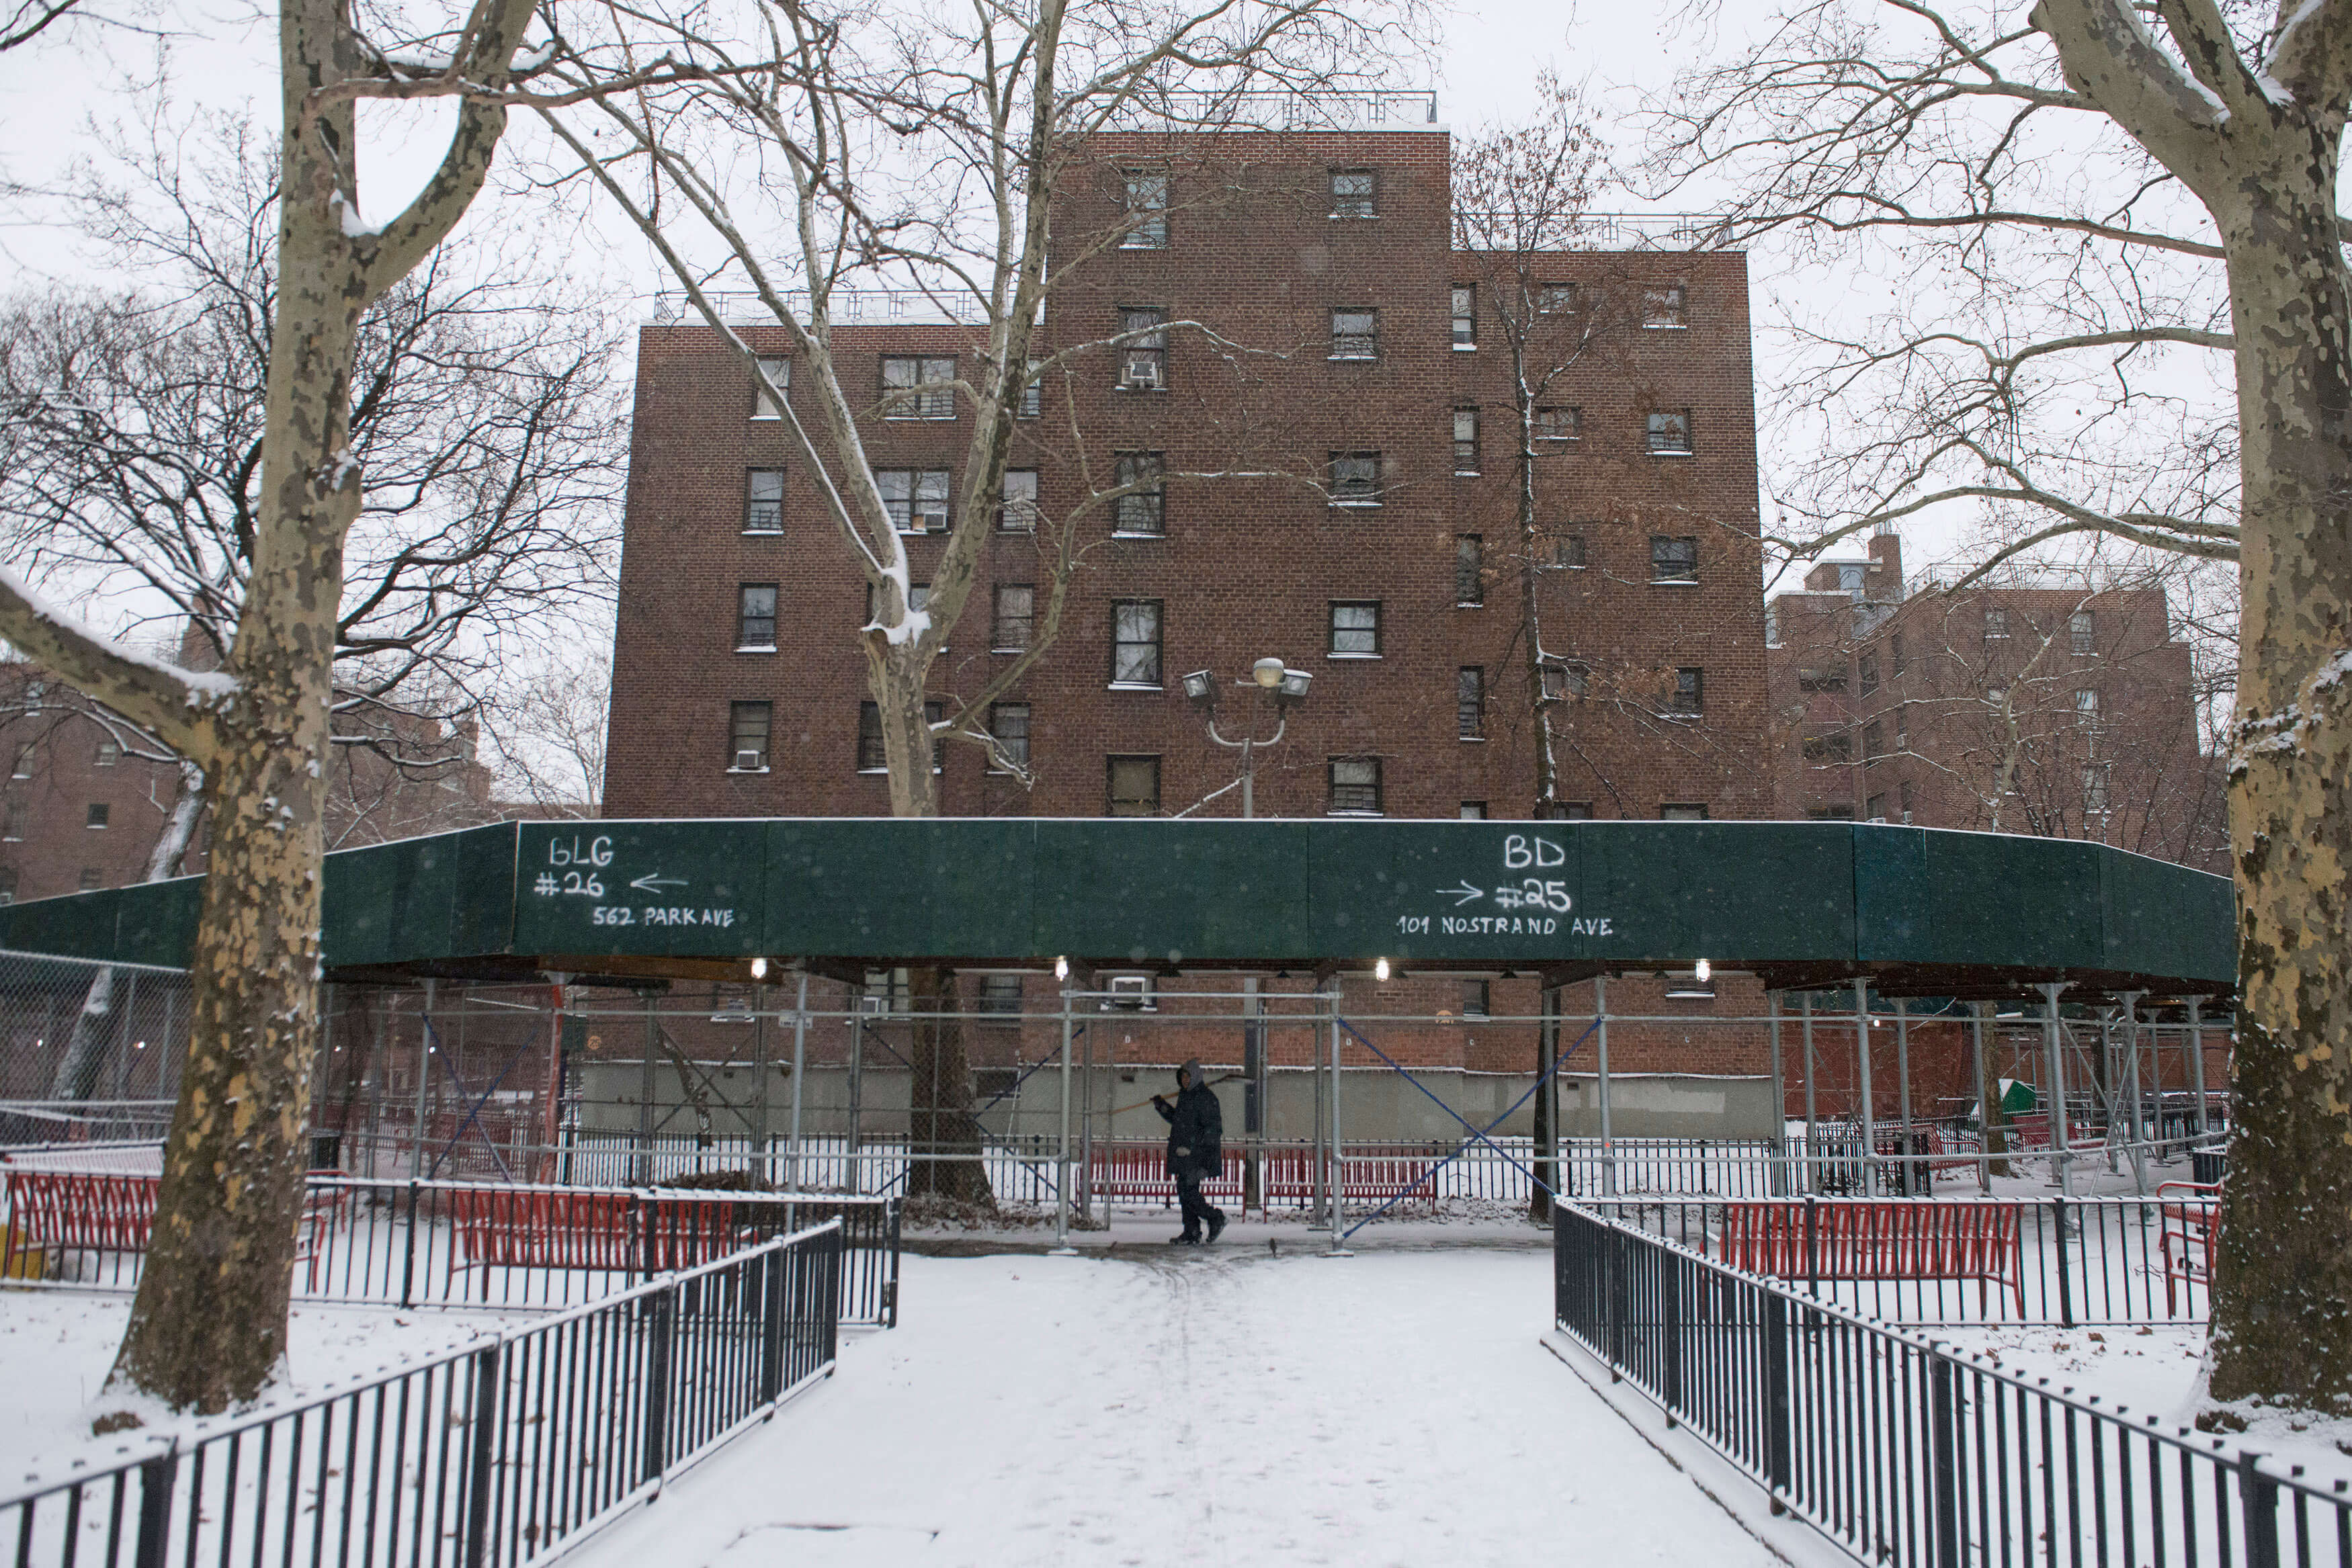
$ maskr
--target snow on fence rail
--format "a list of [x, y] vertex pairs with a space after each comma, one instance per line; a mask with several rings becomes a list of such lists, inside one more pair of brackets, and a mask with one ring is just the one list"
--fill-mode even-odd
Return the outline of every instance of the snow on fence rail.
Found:
[[156, 1568], [267, 1562], [286, 1568], [362, 1563], [502, 1566], [549, 1555], [657, 1491], [667, 1478], [761, 1418], [835, 1366], [845, 1238], [836, 1218], [663, 1277], [477, 1346], [455, 1350], [299, 1406], [197, 1424], [138, 1448], [120, 1463], [0, 1496], [0, 1538], [13, 1542], [16, 1568]]
[[[501, 1186], [312, 1176], [307, 1193], [292, 1290], [298, 1298], [418, 1306], [477, 1306], [549, 1311], [600, 1299], [660, 1272], [695, 1265], [818, 1222], [839, 1221], [845, 1252], [835, 1318], [849, 1324], [895, 1325], [900, 1266], [900, 1202], [887, 1197]], [[16, 1277], [100, 1289], [131, 1289], [137, 1281], [152, 1214], [154, 1178], [112, 1173], [8, 1172], [8, 1213], [0, 1226], [0, 1256]]]
[[[1887, 1322], [1920, 1324], [2018, 1322], [2067, 1327], [2116, 1323], [2198, 1323], [2210, 1316], [2209, 1280], [2219, 1200], [2211, 1192], [2183, 1183], [2149, 1197], [1801, 1199], [1717, 1202], [1658, 1199], [1581, 1200], [1591, 1212], [1682, 1246], [1703, 1258], [1784, 1278], [1808, 1295]], [[1969, 1216], [1981, 1223], [1966, 1229], [1955, 1224]]]
[[1597, 1213], [1564, 1205], [1554, 1216], [1555, 1316], [1559, 1328], [1769, 1492], [1774, 1511], [1792, 1511], [1859, 1562], [1901, 1568], [1956, 1568], [1969, 1563], [2032, 1568], [2120, 1563], [2352, 1568], [2352, 1486], [2325, 1482], [2150, 1416], [2078, 1399], [1769, 1280], [1739, 1271]]

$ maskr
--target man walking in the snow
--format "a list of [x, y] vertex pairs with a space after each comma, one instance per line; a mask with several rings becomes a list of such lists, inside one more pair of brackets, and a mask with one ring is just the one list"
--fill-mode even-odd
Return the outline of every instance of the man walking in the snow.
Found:
[[1177, 1181], [1183, 1222], [1182, 1235], [1171, 1239], [1171, 1244], [1214, 1243], [1226, 1224], [1223, 1212], [1207, 1203], [1201, 1191], [1202, 1181], [1221, 1172], [1222, 1110], [1216, 1096], [1206, 1084], [1200, 1061], [1193, 1058], [1178, 1070], [1179, 1092], [1172, 1106], [1164, 1096], [1153, 1095], [1152, 1105], [1171, 1124], [1166, 1168]]

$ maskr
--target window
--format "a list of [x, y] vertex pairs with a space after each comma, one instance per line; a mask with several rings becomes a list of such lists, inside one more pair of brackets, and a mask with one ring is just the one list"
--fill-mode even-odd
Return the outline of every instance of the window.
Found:
[[1864, 816], [1865, 821], [1883, 823], [1886, 818], [1886, 797], [1883, 792], [1869, 795], [1864, 802]]
[[1580, 406], [1541, 406], [1535, 410], [1533, 435], [1537, 441], [1560, 443], [1580, 440], [1582, 433], [1582, 417]]
[[1807, 811], [1807, 819], [1816, 821], [1852, 821], [1853, 813], [1852, 805], [1832, 805], [1809, 808]]
[[1647, 417], [1647, 450], [1652, 455], [1691, 455], [1694, 452], [1691, 417], [1689, 409], [1652, 411]]
[[1538, 315], [1561, 315], [1572, 312], [1576, 305], [1575, 285], [1571, 283], [1541, 283], [1535, 286], [1533, 293], [1533, 307]]
[[1457, 607], [1475, 607], [1484, 605], [1483, 538], [1477, 534], [1456, 535], [1455, 578], [1455, 601]]
[[1697, 554], [1695, 538], [1653, 536], [1650, 541], [1652, 577], [1654, 582], [1696, 582], [1697, 576]]
[[1588, 668], [1580, 664], [1568, 663], [1546, 663], [1541, 669], [1542, 696], [1553, 700], [1577, 700], [1588, 695], [1590, 680]]
[[11, 777], [21, 779], [32, 778], [37, 745], [28, 742], [20, 744], [16, 750]]
[[12, 796], [5, 801], [5, 810], [0, 810], [0, 840], [12, 841], [22, 841], [26, 835], [28, 815], [28, 803], [21, 797]]
[[1373, 360], [1378, 358], [1378, 312], [1368, 308], [1333, 308], [1330, 313], [1330, 360]]
[[1376, 758], [1336, 757], [1328, 760], [1329, 798], [1327, 813], [1337, 815], [1381, 815], [1381, 760]]
[[1983, 611], [1983, 634], [1986, 639], [2004, 638], [2009, 635], [2008, 620], [2005, 608], [1988, 608]]
[[1112, 817], [1148, 817], [1159, 814], [1160, 796], [1160, 758], [1157, 756], [1114, 756], [1107, 758], [1107, 814]]
[[739, 586], [739, 626], [737, 652], [774, 651], [776, 643], [777, 584], [746, 584]]
[[1801, 750], [1804, 761], [1819, 764], [1844, 763], [1852, 760], [1852, 738], [1849, 730], [1840, 728], [1806, 735], [1801, 738]]
[[1484, 668], [1480, 666], [1464, 666], [1457, 669], [1457, 737], [1465, 740], [1483, 739], [1484, 695]]
[[1034, 532], [1037, 522], [1038, 471], [1034, 469], [1007, 469], [1003, 475], [1002, 505], [998, 513], [998, 527], [1001, 531], [1024, 533]]
[[1023, 977], [1017, 975], [988, 975], [982, 977], [978, 1001], [980, 1013], [984, 1018], [1017, 1018], [1023, 1007]]
[[746, 534], [776, 534], [782, 532], [782, 506], [784, 491], [784, 470], [767, 468], [747, 470], [742, 532]]
[[1685, 286], [1677, 284], [1643, 288], [1642, 298], [1642, 324], [1646, 329], [1681, 329], [1686, 327], [1686, 291]]
[[1161, 602], [1158, 601], [1115, 601], [1111, 685], [1158, 687], [1161, 683]]
[[1863, 735], [1863, 747], [1865, 765], [1874, 765], [1884, 756], [1884, 731], [1882, 722], [1874, 719], [1864, 724]]
[[15, 867], [0, 867], [0, 905], [11, 904], [15, 902], [18, 880], [18, 873]]
[[756, 359], [757, 373], [754, 379], [752, 420], [773, 420], [782, 418], [782, 405], [780, 394], [787, 392], [791, 384], [792, 361], [787, 356], [761, 356]]
[[902, 968], [866, 971], [858, 999], [858, 1011], [868, 1014], [904, 1015], [911, 1009], [911, 988], [908, 971]]
[[2079, 611], [2070, 615], [2069, 623], [2072, 653], [2078, 656], [2092, 656], [2096, 653], [2095, 613], [2088, 611]]
[[1688, 803], [1662, 804], [1660, 810], [1660, 819], [1665, 821], [1703, 821], [1708, 820], [1708, 809], [1705, 804]]
[[1463, 1017], [1470, 1019], [1486, 1019], [1489, 1014], [1489, 982], [1484, 979], [1466, 979], [1460, 982], [1460, 1010]]
[[[927, 583], [910, 582], [908, 588], [908, 609], [911, 613], [927, 610], [930, 586]], [[878, 620], [877, 608], [880, 601], [876, 586], [870, 583], [866, 587], [866, 623], [871, 625]]]
[[98, 890], [103, 886], [102, 873], [99, 868], [86, 867], [81, 870], [79, 874], [79, 890], [84, 892]]
[[100, 738], [97, 745], [94, 758], [94, 765], [99, 768], [111, 768], [119, 765], [122, 753], [122, 748], [120, 743], [110, 737]]
[[1381, 606], [1378, 601], [1332, 601], [1329, 606], [1328, 653], [1336, 657], [1376, 657], [1381, 653], [1380, 637]]
[[950, 474], [944, 470], [877, 470], [875, 476], [886, 512], [901, 533], [945, 532], [950, 526]]
[[1330, 174], [1331, 216], [1336, 219], [1370, 219], [1377, 217], [1375, 172], [1368, 169], [1333, 170]]
[[2083, 688], [2075, 690], [2074, 705], [2079, 722], [2087, 726], [2096, 726], [2099, 716], [2099, 698], [2096, 689]]
[[1001, 653], [1019, 653], [1026, 650], [1030, 644], [1034, 626], [1034, 585], [1004, 584], [995, 588], [991, 651]]
[[1158, 536], [1164, 533], [1164, 470], [1162, 454], [1135, 452], [1118, 454], [1114, 478], [1118, 487], [1137, 486], [1132, 492], [1119, 496], [1114, 501], [1115, 533], [1125, 535]]
[[89, 802], [86, 810], [86, 827], [92, 830], [101, 830], [108, 827], [110, 812], [110, 806], [105, 802]]
[[953, 384], [957, 363], [953, 356], [884, 356], [881, 361], [884, 418], [894, 420], [951, 420], [957, 417]]
[[1474, 407], [1455, 408], [1452, 414], [1453, 471], [1458, 476], [1475, 476], [1479, 471], [1478, 410]]
[[1121, 241], [1121, 248], [1166, 248], [1169, 244], [1168, 210], [1170, 183], [1167, 173], [1139, 170], [1128, 170], [1124, 172], [1124, 209], [1129, 227]]
[[1154, 977], [1148, 974], [1125, 974], [1107, 977], [1106, 991], [1109, 994], [1099, 1005], [1102, 1011], [1156, 1011]]
[[1016, 418], [1032, 419], [1039, 417], [1042, 412], [1042, 382], [1037, 377], [1042, 362], [1034, 359], [1028, 361], [1028, 376], [1019, 394], [1016, 409]]
[[1664, 977], [1663, 995], [1674, 998], [1713, 998], [1716, 994], [1715, 981], [1711, 971], [1708, 978], [1700, 979], [1695, 968], [1688, 970], [1667, 971]]
[[1895, 749], [1899, 752], [1907, 752], [1909, 748], [1907, 727], [1907, 704], [1897, 705], [1895, 711]]
[[1868, 695], [1876, 690], [1879, 684], [1877, 658], [1874, 652], [1865, 651], [1858, 656], [1859, 690], [1861, 695]]
[[2086, 812], [2104, 813], [2108, 810], [2109, 794], [2108, 789], [2109, 766], [2105, 764], [2090, 764], [2082, 768], [2084, 808]]
[[1030, 728], [1031, 708], [1027, 703], [997, 702], [991, 705], [989, 714], [989, 729], [996, 743], [989, 771], [1003, 772], [1011, 770], [999, 763], [998, 756], [1014, 768], [1026, 768], [1030, 761]]
[[1483, 821], [1487, 819], [1487, 802], [1481, 800], [1470, 801], [1466, 800], [1460, 803], [1458, 810], [1458, 819], [1465, 821]]
[[[887, 773], [887, 754], [877, 704], [870, 700], [860, 703], [857, 749], [857, 770], [862, 773]], [[927, 725], [937, 725], [944, 719], [944, 701], [932, 698], [925, 702], [924, 717]], [[945, 745], [943, 738], [934, 738], [932, 746], [932, 770], [936, 775], [943, 770]]]
[[1557, 570], [1582, 570], [1587, 564], [1586, 540], [1581, 534], [1566, 534], [1555, 537], [1552, 542], [1550, 564]]
[[1914, 787], [1911, 780], [1906, 779], [1900, 782], [1898, 787], [1901, 821], [1907, 825], [1912, 821], [1914, 808]]
[[1330, 497], [1334, 506], [1369, 507], [1381, 506], [1381, 453], [1375, 452], [1331, 453], [1330, 457], [1331, 474]]
[[730, 704], [729, 771], [766, 771], [769, 766], [772, 705], [764, 701], [737, 701]]
[[1457, 350], [1475, 350], [1475, 285], [1455, 285], [1450, 288], [1451, 338], [1453, 347]]
[[1121, 347], [1119, 350], [1118, 387], [1121, 390], [1142, 391], [1164, 390], [1166, 383], [1166, 311], [1154, 308], [1121, 308], [1118, 313]]
[[1891, 674], [1899, 679], [1906, 671], [1906, 660], [1904, 635], [1897, 630], [1890, 634]]
[[1838, 666], [1800, 668], [1798, 685], [1801, 692], [1844, 692], [1849, 685], [1847, 668], [1842, 664]]
[[1703, 711], [1703, 669], [1692, 667], [1680, 667], [1675, 670], [1675, 685], [1668, 711], [1677, 714], [1696, 715]]
[[1541, 820], [1564, 821], [1590, 821], [1594, 819], [1593, 804], [1590, 801], [1552, 801], [1547, 809], [1539, 809], [1538, 815]]

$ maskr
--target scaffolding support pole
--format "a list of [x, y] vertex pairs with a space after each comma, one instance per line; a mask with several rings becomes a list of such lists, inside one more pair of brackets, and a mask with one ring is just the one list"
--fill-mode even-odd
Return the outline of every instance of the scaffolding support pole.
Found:
[[807, 1012], [808, 975], [804, 969], [798, 977], [793, 1034], [787, 1174], [788, 1189], [797, 1192], [803, 1188], [803, 1122]]
[[2039, 985], [2045, 1000], [2044, 1029], [2045, 1074], [2049, 1081], [2046, 1095], [2054, 1180], [2062, 1197], [2070, 1196], [2071, 1138], [2068, 1124], [2058, 998], [2064, 983], [2045, 982]]
[[1330, 1138], [1329, 1143], [1329, 1183], [1331, 1209], [1329, 1256], [1347, 1256], [1344, 1228], [1344, 1146], [1341, 1124], [1340, 1085], [1342, 1034], [1336, 990], [1329, 1002]]
[[638, 1187], [649, 1186], [652, 1168], [651, 1140], [653, 1134], [653, 1101], [656, 1081], [654, 1059], [659, 1028], [652, 993], [644, 994], [645, 1036], [641, 1057], [639, 1129], [637, 1155], [634, 1165], [632, 1183]]
[[[2122, 1096], [2122, 1089], [2116, 1066], [2111, 1009], [2102, 1009], [2099, 1018], [2100, 1052], [2100, 1091], [2106, 1113], [2103, 1140], [2109, 1174], [2119, 1174], [2117, 1112]], [[2129, 1137], [2129, 1123], [2126, 1117], [2122, 1131], [2125, 1137]]]
[[1809, 990], [1799, 993], [1803, 1062], [1805, 1120], [1802, 1191], [1809, 1196], [1816, 1194], [1819, 1188], [1817, 1127], [1816, 1059], [1812, 1011], [1812, 993]]
[[1070, 1154], [1072, 1092], [1073, 1020], [1070, 992], [1066, 988], [1062, 994], [1059, 1133], [1056, 1155], [1056, 1187], [1055, 1253], [1067, 1256], [1075, 1251], [1068, 1242], [1069, 1201], [1072, 1175]]
[[2210, 1134], [2200, 1011], [2201, 998], [2191, 998], [2189, 1002], [2189, 1026], [2190, 1037], [2190, 1079], [2195, 1100], [2195, 1125], [2200, 1142]]
[[1601, 1145], [1603, 1195], [1613, 1198], [1619, 1194], [1614, 1150], [1606, 991], [1606, 975], [1594, 977], [1597, 1089]]
[[1781, 992], [1768, 989], [1769, 1023], [1774, 1158], [1770, 1191], [1776, 1197], [1789, 1196], [1790, 1184], [1787, 1166], [1786, 1104], [1781, 1032]]
[[852, 1038], [847, 1076], [847, 1123], [845, 1146], [848, 1159], [850, 1191], [864, 1194], [865, 1168], [862, 1147], [862, 1090], [863, 1040], [866, 1027], [866, 997], [861, 989], [851, 1021]]
[[1874, 1096], [1870, 1034], [1871, 1024], [1866, 977], [1857, 976], [1854, 980], [1855, 1015], [1860, 1085], [1862, 1157], [1861, 1171], [1864, 1196], [1875, 1196], [1878, 1187], [1875, 1141]]
[[2147, 1194], [2147, 1133], [2142, 1104], [2138, 1035], [2135, 1004], [2143, 992], [2127, 990], [2120, 995], [2124, 1009], [2125, 1041], [2127, 1066], [2126, 1080], [2128, 1104], [2127, 1126], [2131, 1142], [2130, 1155], [2137, 1193], [2144, 1197]]
[[754, 1011], [755, 1129], [747, 1140], [760, 1183], [772, 1182], [771, 1146], [769, 1133], [769, 1062], [766, 1041], [768, 1018], [766, 996], [767, 988], [763, 982], [754, 984]]
[[1984, 1017], [1987, 1004], [1979, 999], [1970, 1004], [1970, 1032], [1973, 1077], [1977, 1093], [1981, 1159], [1977, 1163], [1980, 1194], [1990, 1194], [1992, 1143], [1995, 1110], [1988, 1078], [1984, 1051]]
[[437, 981], [429, 977], [425, 981], [425, 998], [419, 1024], [417, 1095], [413, 1126], [412, 1176], [420, 1180], [427, 1176], [425, 1153], [426, 1138], [427, 1097], [430, 1082], [431, 1053], [431, 1019]]
[[1909, 1197], [1919, 1185], [1920, 1167], [1916, 1158], [1916, 1131], [1914, 1125], [1908, 1045], [1907, 999], [1898, 996], [1895, 999], [1898, 1086], [1898, 1107], [1902, 1124], [1903, 1192]]

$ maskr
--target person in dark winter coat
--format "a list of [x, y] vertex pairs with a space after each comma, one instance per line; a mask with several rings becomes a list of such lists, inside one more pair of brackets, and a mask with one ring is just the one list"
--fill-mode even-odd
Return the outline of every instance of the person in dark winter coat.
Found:
[[1222, 1108], [1214, 1093], [1207, 1085], [1198, 1059], [1186, 1061], [1178, 1073], [1179, 1092], [1172, 1106], [1164, 1096], [1153, 1095], [1152, 1105], [1170, 1124], [1167, 1162], [1168, 1173], [1177, 1180], [1183, 1223], [1182, 1234], [1171, 1239], [1171, 1244], [1214, 1243], [1225, 1225], [1225, 1214], [1204, 1200], [1201, 1188], [1202, 1181], [1220, 1173], [1222, 1163]]

